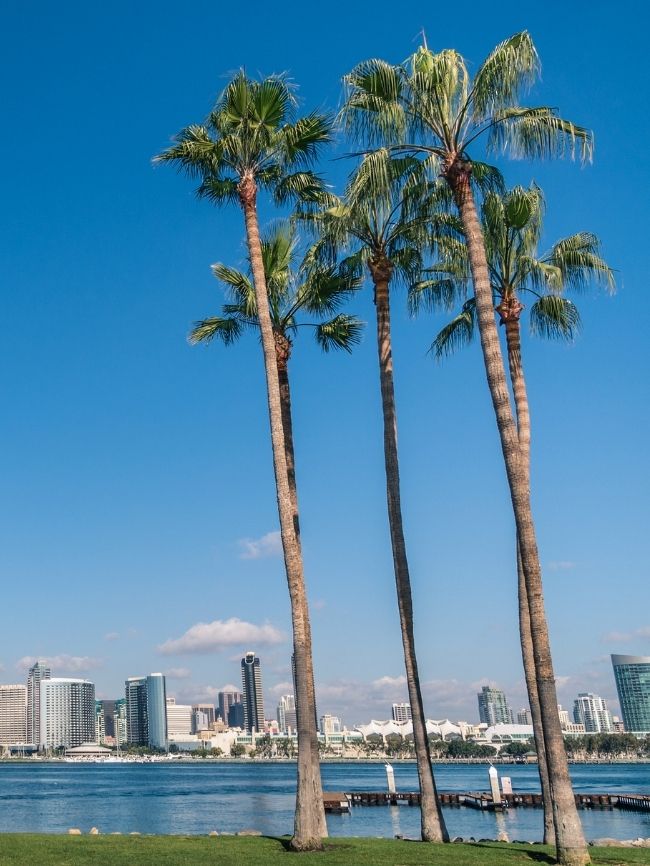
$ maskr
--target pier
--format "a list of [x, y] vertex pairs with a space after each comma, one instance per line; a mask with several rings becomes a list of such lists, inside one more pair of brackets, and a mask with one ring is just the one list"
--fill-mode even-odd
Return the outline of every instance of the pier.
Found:
[[[501, 803], [495, 803], [492, 794], [487, 792], [439, 792], [439, 798], [442, 805], [465, 807], [483, 810], [498, 811], [514, 808], [538, 808], [543, 807], [541, 793], [517, 792], [501, 794]], [[326, 812], [338, 813], [349, 812], [350, 808], [356, 806], [393, 806], [397, 805], [418, 806], [420, 802], [420, 792], [357, 791], [353, 792], [324, 792], [323, 797]], [[650, 794], [575, 793], [576, 806], [583, 809], [592, 808], [612, 809], [617, 808], [650, 813]]]

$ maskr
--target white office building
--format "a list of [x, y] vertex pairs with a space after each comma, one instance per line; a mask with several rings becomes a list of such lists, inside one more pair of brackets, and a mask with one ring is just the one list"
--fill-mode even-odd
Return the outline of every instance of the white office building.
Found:
[[320, 717], [320, 732], [327, 737], [328, 736], [341, 732], [341, 723], [339, 718], [330, 714], [326, 714]]
[[277, 719], [279, 732], [286, 733], [289, 731], [295, 732], [297, 728], [297, 721], [295, 699], [294, 694], [290, 694], [281, 696], [277, 708]]
[[63, 678], [43, 679], [40, 684], [40, 748], [72, 747], [95, 742], [96, 733], [95, 684], [86, 680]]
[[27, 695], [27, 686], [20, 684], [13, 685], [0, 685], [0, 745], [23, 744], [27, 742], [26, 719]]
[[171, 697], [166, 699], [167, 730], [169, 738], [180, 738], [192, 734], [192, 723], [193, 711], [191, 705], [187, 705], [177, 704], [175, 698]]
[[580, 693], [574, 703], [574, 719], [575, 723], [584, 725], [586, 733], [610, 733], [614, 731], [613, 721], [605, 700], [599, 696], [591, 693]]
[[392, 703], [392, 719], [396, 722], [403, 722], [412, 721], [412, 712], [410, 703]]

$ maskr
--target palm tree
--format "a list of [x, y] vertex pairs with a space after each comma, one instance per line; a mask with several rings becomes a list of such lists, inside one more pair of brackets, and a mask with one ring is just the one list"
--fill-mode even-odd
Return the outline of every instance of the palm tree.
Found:
[[394, 391], [392, 345], [390, 318], [390, 288], [400, 280], [408, 284], [419, 275], [423, 265], [422, 250], [426, 248], [429, 229], [427, 203], [421, 200], [421, 184], [412, 177], [420, 165], [412, 156], [393, 160], [385, 149], [369, 155], [363, 159], [349, 182], [344, 200], [337, 200], [330, 195], [327, 209], [311, 217], [321, 230], [320, 251], [327, 259], [344, 250], [349, 254], [341, 265], [342, 269], [357, 273], [367, 267], [373, 283], [377, 325], [377, 341], [384, 433], [384, 451], [388, 514], [408, 691], [412, 712], [413, 728], [421, 796], [421, 831], [423, 840], [435, 842], [449, 841], [437, 794], [433, 774], [415, 648], [411, 585], [402, 518], [397, 439], [397, 421]]
[[473, 166], [468, 150], [480, 138], [489, 152], [508, 151], [512, 156], [525, 158], [573, 155], [577, 146], [583, 159], [591, 157], [592, 139], [588, 131], [561, 117], [550, 107], [522, 107], [518, 97], [539, 75], [539, 59], [530, 35], [522, 31], [496, 46], [471, 79], [464, 58], [453, 49], [434, 53], [425, 44], [403, 65], [394, 66], [378, 59], [359, 64], [345, 79], [348, 93], [342, 115], [348, 129], [371, 145], [381, 142], [397, 153], [418, 154], [429, 169], [439, 174], [448, 184], [460, 217], [467, 246], [482, 352], [506, 468], [528, 598], [536, 677], [553, 802], [558, 860], [567, 866], [584, 866], [590, 859], [574, 798], [557, 710], [556, 688], [543, 598], [541, 568], [530, 499], [530, 484], [509, 393], [495, 318], [486, 252], [471, 182]]
[[[290, 384], [288, 370], [294, 340], [299, 328], [312, 327], [317, 342], [324, 351], [343, 349], [349, 352], [360, 340], [363, 324], [357, 317], [337, 312], [341, 305], [360, 286], [360, 280], [350, 273], [342, 274], [333, 266], [325, 266], [313, 261], [309, 250], [302, 264], [298, 263], [298, 243], [295, 226], [279, 223], [262, 240], [262, 254], [272, 323], [279, 383], [289, 485], [294, 509], [294, 525], [299, 539], [300, 533], [298, 516]], [[211, 342], [215, 337], [227, 346], [232, 344], [248, 329], [259, 330], [255, 292], [250, 276], [236, 269], [219, 263], [211, 266], [215, 277], [224, 284], [232, 297], [232, 301], [223, 306], [223, 316], [211, 317], [196, 323], [189, 336], [191, 344]], [[312, 322], [300, 320], [299, 314], [314, 315], [318, 319], [329, 316], [325, 321]]]
[[[520, 298], [530, 296], [533, 301], [530, 311], [530, 330], [538, 336], [571, 340], [580, 324], [578, 309], [562, 294], [567, 290], [582, 290], [590, 280], [605, 283], [609, 289], [615, 288], [612, 272], [600, 255], [600, 242], [593, 234], [581, 232], [560, 240], [545, 255], [539, 256], [538, 248], [542, 227], [544, 202], [541, 190], [534, 184], [529, 188], [516, 187], [504, 195], [489, 192], [482, 203], [481, 220], [495, 309], [505, 330], [510, 382], [514, 398], [520, 446], [530, 475], [530, 415], [521, 352], [520, 316], [524, 308]], [[523, 663], [538, 756], [538, 765], [544, 808], [544, 842], [552, 845], [555, 834], [552, 799], [535, 671], [529, 606], [524, 574], [517, 544], [519, 618]], [[449, 292], [440, 293], [440, 282], [444, 279], [457, 283], [456, 290], [460, 294], [470, 275], [465, 246], [454, 244], [446, 245], [442, 242], [443, 261], [432, 271], [431, 276], [412, 287], [409, 298], [415, 312], [425, 300], [431, 307], [446, 302]], [[440, 331], [432, 346], [435, 356], [439, 358], [470, 342], [475, 332], [475, 299], [470, 297], [456, 317]]]
[[157, 157], [156, 161], [173, 163], [190, 176], [199, 179], [198, 195], [220, 205], [237, 202], [243, 211], [264, 360], [276, 489], [285, 567], [290, 595], [296, 676], [296, 701], [298, 708], [297, 796], [292, 846], [297, 850], [322, 849], [322, 838], [327, 835], [318, 755], [311, 634], [301, 549], [294, 519], [295, 509], [289, 481], [275, 343], [264, 271], [257, 207], [258, 189], [266, 190], [279, 205], [299, 196], [307, 199], [320, 189], [318, 178], [308, 169], [320, 150], [331, 138], [331, 125], [326, 117], [316, 112], [294, 120], [296, 101], [289, 83], [277, 75], [257, 82], [241, 71], [225, 87], [204, 125], [190, 125], [179, 133], [174, 144]]

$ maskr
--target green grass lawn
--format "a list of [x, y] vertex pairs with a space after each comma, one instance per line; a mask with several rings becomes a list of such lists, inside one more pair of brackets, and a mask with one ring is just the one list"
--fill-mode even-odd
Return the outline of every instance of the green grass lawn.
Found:
[[[434, 846], [416, 842], [361, 838], [328, 840], [326, 851], [298, 855], [287, 850], [286, 840], [266, 837], [236, 837], [120, 836], [72, 837], [60, 835], [0, 834], [0, 866], [186, 866], [275, 866], [291, 864], [295, 866], [426, 866], [541, 866], [554, 863], [549, 848], [541, 846], [471, 843]], [[594, 864], [609, 864], [615, 866], [650, 863], [650, 849], [591, 848]]]

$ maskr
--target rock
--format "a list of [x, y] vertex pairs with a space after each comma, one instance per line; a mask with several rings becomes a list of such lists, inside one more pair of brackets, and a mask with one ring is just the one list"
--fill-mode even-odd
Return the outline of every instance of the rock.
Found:
[[461, 843], [464, 841], [463, 838], [464, 837], [457, 836], [452, 839], [452, 843]]
[[131, 831], [129, 835], [135, 836], [139, 836], [141, 835], [140, 832], [136, 831]]
[[122, 835], [121, 831], [114, 831], [109, 835]]
[[90, 835], [98, 835], [101, 833], [100, 832], [97, 827], [92, 827], [89, 832]]
[[253, 829], [245, 829], [237, 832], [236, 836], [262, 836], [261, 831]]
[[608, 837], [604, 837], [593, 840], [590, 844], [597, 847], [617, 847], [621, 845], [620, 840]]
[[499, 832], [497, 839], [498, 842], [503, 842], [507, 843], [509, 842], [509, 838], [507, 832], [503, 830]]
[[78, 828], [70, 828], [68, 831], [68, 835], [82, 835], [82, 831]]
[[217, 831], [215, 830], [211, 830], [208, 835], [211, 837], [215, 837], [219, 835]]

